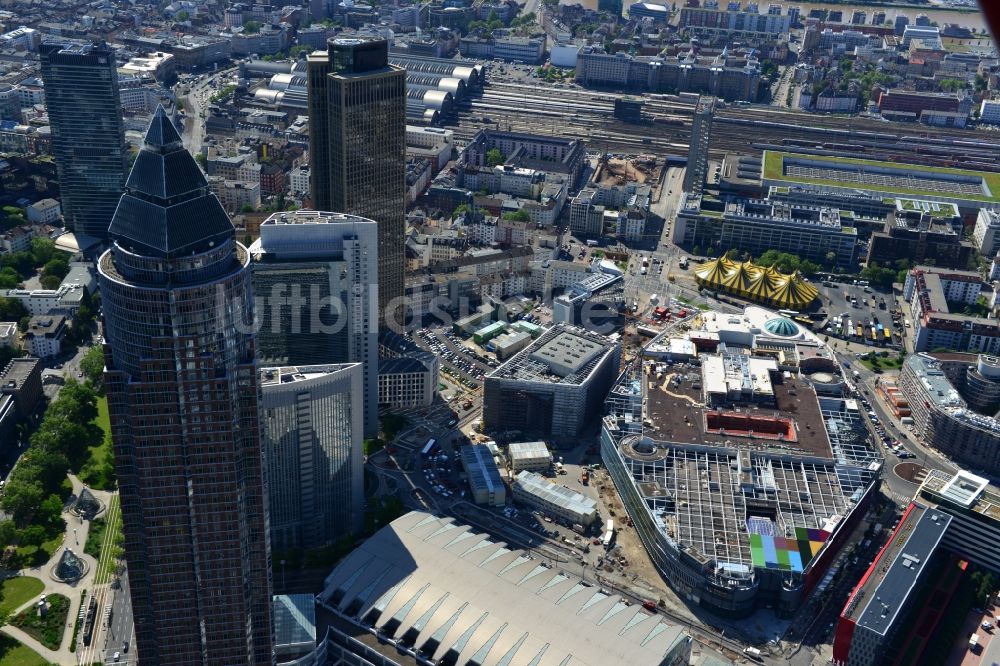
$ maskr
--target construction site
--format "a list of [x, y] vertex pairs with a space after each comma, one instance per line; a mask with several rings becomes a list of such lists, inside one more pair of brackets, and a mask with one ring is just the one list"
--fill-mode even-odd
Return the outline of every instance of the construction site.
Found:
[[605, 154], [597, 162], [596, 168], [591, 180], [591, 185], [607, 187], [621, 185], [631, 182], [639, 184], [655, 184], [659, 182], [664, 168], [664, 162], [651, 155], [644, 155], [613, 157]]
[[[865, 512], [876, 487], [882, 462], [871, 444], [856, 402], [842, 395], [820, 395], [804, 369], [782, 363], [762, 363], [753, 355], [758, 347], [766, 349], [770, 339], [764, 326], [741, 347], [722, 331], [729, 342], [681, 361], [639, 357], [623, 374], [609, 396], [602, 433], [601, 456], [654, 566], [680, 596], [724, 616], [744, 617], [761, 607], [773, 608], [779, 615], [790, 616], [822, 581], [833, 558]], [[823, 344], [808, 335], [794, 343], [804, 349], [789, 359], [818, 356], [811, 348]], [[699, 340], [698, 330], [687, 334]]]

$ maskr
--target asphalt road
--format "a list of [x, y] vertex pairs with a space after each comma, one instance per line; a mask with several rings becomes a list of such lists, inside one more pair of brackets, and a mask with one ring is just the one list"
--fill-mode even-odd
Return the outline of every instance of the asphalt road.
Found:
[[[128, 590], [128, 577], [126, 572], [121, 578], [121, 584], [118, 590], [112, 587], [113, 594], [111, 623], [108, 627], [105, 636], [105, 646], [104, 663], [109, 664], [117, 663], [126, 664], [136, 664], [134, 648], [134, 625]], [[129, 652], [123, 651], [126, 640], [129, 644]], [[115, 662], [113, 657], [117, 651], [119, 655], [119, 661]]]

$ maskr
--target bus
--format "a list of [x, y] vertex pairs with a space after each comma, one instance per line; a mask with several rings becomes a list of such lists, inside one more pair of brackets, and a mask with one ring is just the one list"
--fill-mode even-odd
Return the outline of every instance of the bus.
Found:
[[433, 450], [436, 444], [436, 440], [434, 438], [430, 438], [423, 448], [421, 452], [421, 456], [425, 457], [429, 456]]

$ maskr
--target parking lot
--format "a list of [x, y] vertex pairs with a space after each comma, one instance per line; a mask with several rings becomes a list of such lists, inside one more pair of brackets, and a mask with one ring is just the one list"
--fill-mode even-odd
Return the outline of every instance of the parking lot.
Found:
[[[821, 332], [827, 335], [871, 346], [901, 348], [905, 323], [905, 313], [894, 310], [895, 298], [891, 292], [879, 291], [860, 280], [842, 282], [826, 279], [818, 284], [823, 307], [828, 316], [825, 327]], [[875, 330], [874, 340], [872, 334], [873, 326]], [[859, 335], [859, 325], [863, 335]]]

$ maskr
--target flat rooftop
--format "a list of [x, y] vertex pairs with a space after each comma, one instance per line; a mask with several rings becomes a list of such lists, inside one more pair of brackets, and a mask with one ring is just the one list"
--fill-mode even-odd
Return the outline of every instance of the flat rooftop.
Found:
[[884, 636], [893, 625], [950, 524], [952, 518], [948, 514], [915, 503], [911, 503], [889, 541], [876, 558], [852, 594], [843, 612], [843, 617], [856, 619], [857, 624]]
[[40, 363], [39, 359], [31, 357], [20, 358], [12, 359], [8, 365], [4, 368], [0, 369], [0, 386], [11, 388], [21, 388], [30, 375]]
[[951, 475], [939, 470], [930, 470], [927, 475], [918, 492], [921, 498], [935, 502], [955, 505], [992, 521], [1000, 521], [1000, 487], [983, 478], [964, 471]]
[[596, 501], [577, 492], [565, 486], [553, 483], [541, 475], [530, 471], [522, 471], [514, 478], [513, 485], [525, 492], [580, 515], [596, 512]]
[[260, 371], [261, 385], [266, 386], [295, 383], [306, 381], [331, 374], [357, 364], [351, 363], [345, 364], [333, 364], [302, 366], [290, 366], [262, 367]]
[[549, 384], [556, 383], [575, 385], [583, 385], [602, 359], [615, 348], [616, 343], [602, 335], [564, 324], [555, 324], [544, 331], [534, 342], [487, 375], [487, 379], [495, 379], [529, 381]]
[[703, 405], [702, 376], [699, 368], [678, 369], [686, 366], [676, 366], [661, 381], [647, 375], [644, 379], [647, 383], [647, 417], [653, 424], [646, 429], [647, 434], [659, 440], [675, 442], [695, 442], [707, 444], [780, 450], [828, 458], [832, 457], [832, 448], [825, 427], [818, 399], [810, 382], [795, 377], [778, 380], [772, 383], [775, 405], [755, 408], [740, 406], [740, 414], [760, 419], [767, 418], [791, 421], [796, 438], [779, 440], [770, 435], [756, 436], [751, 433], [734, 434], [708, 428], [707, 413], [732, 412], [737, 408], [728, 407], [716, 410]]
[[563, 332], [530, 353], [531, 357], [536, 360], [545, 363], [553, 374], [563, 377], [578, 371], [595, 356], [603, 351], [605, 347], [597, 342], [569, 332]]
[[1000, 204], [1000, 173], [860, 159], [771, 151], [765, 151], [763, 158], [763, 179], [775, 183], [789, 184], [793, 183], [865, 190], [901, 196], [944, 199], [952, 201]]

